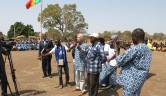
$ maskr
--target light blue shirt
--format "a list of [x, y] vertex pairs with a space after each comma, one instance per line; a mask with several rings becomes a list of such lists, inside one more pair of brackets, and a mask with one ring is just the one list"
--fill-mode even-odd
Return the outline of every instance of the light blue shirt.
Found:
[[88, 45], [86, 43], [82, 43], [79, 48], [80, 49], [75, 48], [75, 60], [74, 64], [75, 70], [81, 71], [85, 71], [85, 65], [86, 67], [85, 58], [87, 54], [88, 49]]

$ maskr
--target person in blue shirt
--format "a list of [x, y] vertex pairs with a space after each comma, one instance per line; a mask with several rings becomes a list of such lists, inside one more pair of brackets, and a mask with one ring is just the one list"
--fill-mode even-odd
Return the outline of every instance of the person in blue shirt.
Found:
[[88, 51], [87, 55], [85, 59], [86, 63], [87, 77], [87, 81], [89, 96], [97, 96], [98, 92], [99, 82], [99, 75], [101, 70], [102, 64], [102, 63], [106, 61], [106, 55], [104, 51], [104, 47], [100, 42], [98, 38], [99, 38], [99, 35], [96, 33], [94, 33], [90, 35], [90, 40], [92, 44], [89, 48]]
[[85, 81], [85, 73], [86, 69], [85, 66], [86, 68], [85, 58], [87, 54], [88, 49], [88, 45], [84, 42], [84, 37], [82, 33], [79, 33], [77, 36], [77, 45], [75, 47], [75, 60], [74, 64], [75, 74], [76, 78], [75, 76], [76, 88], [75, 92], [76, 91], [82, 91], [81, 95], [82, 93], [82, 95], [86, 93], [85, 85], [86, 81], [85, 83], [86, 79]]
[[[144, 42], [145, 34], [144, 30], [140, 28], [136, 28], [132, 33], [132, 39], [134, 46], [126, 50], [123, 54], [118, 56], [115, 58], [116, 62], [114, 66], [113, 64], [112, 66], [121, 67], [121, 70], [117, 78], [117, 83], [118, 83], [122, 86], [123, 90], [123, 96], [140, 96], [141, 89], [144, 83], [145, 82], [149, 72], [151, 60], [152, 59], [152, 55], [150, 50]], [[114, 58], [111, 58], [107, 60], [109, 61], [113, 59]]]
[[20, 51], [22, 51], [21, 48], [21, 44], [19, 42], [17, 45], [17, 49]]

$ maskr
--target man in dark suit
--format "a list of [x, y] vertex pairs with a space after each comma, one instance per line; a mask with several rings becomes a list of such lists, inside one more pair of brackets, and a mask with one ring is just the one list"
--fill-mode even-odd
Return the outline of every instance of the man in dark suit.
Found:
[[[52, 42], [53, 41], [51, 41], [47, 39], [46, 40], [46, 35], [42, 35], [42, 39], [39, 44], [39, 56], [40, 58], [41, 54], [44, 54], [50, 51], [54, 46]], [[42, 62], [43, 77], [44, 78], [48, 76], [51, 78], [52, 78], [51, 73], [51, 63], [52, 55], [47, 55], [49, 56], [45, 56], [41, 58]]]

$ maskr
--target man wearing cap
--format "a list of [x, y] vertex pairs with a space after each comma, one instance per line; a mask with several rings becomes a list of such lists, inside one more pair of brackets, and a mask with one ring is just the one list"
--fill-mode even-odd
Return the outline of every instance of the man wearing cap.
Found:
[[100, 43], [98, 39], [99, 35], [96, 33], [94, 33], [90, 35], [90, 40], [92, 44], [89, 48], [86, 58], [85, 57], [87, 68], [87, 81], [89, 96], [97, 96], [98, 92], [99, 82], [99, 74], [101, 70], [102, 63], [106, 61], [106, 56], [104, 52], [104, 46]]

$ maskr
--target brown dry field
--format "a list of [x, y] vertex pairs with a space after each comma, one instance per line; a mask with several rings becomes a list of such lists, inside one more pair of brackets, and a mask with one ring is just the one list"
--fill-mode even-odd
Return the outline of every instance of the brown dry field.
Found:
[[[19, 92], [21, 96], [76, 96], [81, 93], [79, 92], [72, 92], [75, 88], [73, 80], [73, 65], [72, 60], [71, 53], [68, 53], [68, 62], [69, 67], [70, 81], [72, 85], [71, 87], [64, 87], [63, 89], [59, 89], [58, 86], [58, 73], [57, 68], [55, 64], [55, 60], [53, 55], [52, 62], [52, 70], [53, 78], [45, 77], [47, 78], [42, 78], [42, 74], [41, 65], [40, 61], [37, 60], [38, 52], [39, 51], [12, 51], [12, 56], [14, 67], [16, 70], [16, 75]], [[151, 64], [150, 72], [148, 76], [148, 78], [143, 87], [141, 92], [141, 96], [166, 96], [166, 91], [164, 91], [166, 87], [166, 53], [154, 51], [153, 53], [152, 51], [153, 56]], [[122, 89], [119, 85], [118, 88], [117, 93], [109, 91], [109, 89], [101, 90], [99, 90], [99, 96], [122, 96]], [[13, 83], [11, 80], [10, 70], [8, 60], [6, 63], [7, 78], [8, 76], [9, 83], [12, 88], [12, 91], [14, 91]], [[7, 94], [10, 94], [9, 90]], [[118, 73], [119, 71], [121, 69], [118, 69]], [[88, 96], [88, 94], [83, 95]], [[63, 73], [63, 77], [65, 77], [64, 75]]]

